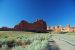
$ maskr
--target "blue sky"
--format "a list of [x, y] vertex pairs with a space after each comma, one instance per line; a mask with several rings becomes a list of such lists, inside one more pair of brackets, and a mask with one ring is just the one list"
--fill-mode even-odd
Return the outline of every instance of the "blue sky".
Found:
[[37, 20], [35, 19], [44, 19], [42, 20], [46, 21], [47, 25], [50, 26], [61, 25], [65, 26], [66, 24], [70, 24], [71, 26], [75, 26], [75, 1], [73, 0], [0, 0], [0, 27], [4, 26], [11, 27], [12, 27], [16, 24], [18, 24], [21, 20], [25, 20], [29, 22], [33, 22]]

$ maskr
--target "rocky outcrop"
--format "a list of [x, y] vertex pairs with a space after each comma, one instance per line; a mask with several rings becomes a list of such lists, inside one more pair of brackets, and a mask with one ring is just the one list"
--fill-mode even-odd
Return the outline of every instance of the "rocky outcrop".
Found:
[[47, 25], [45, 21], [41, 20], [37, 20], [36, 22], [32, 23], [28, 23], [27, 21], [23, 20], [13, 28], [15, 29], [13, 30], [20, 31], [27, 31], [40, 32], [47, 32]]

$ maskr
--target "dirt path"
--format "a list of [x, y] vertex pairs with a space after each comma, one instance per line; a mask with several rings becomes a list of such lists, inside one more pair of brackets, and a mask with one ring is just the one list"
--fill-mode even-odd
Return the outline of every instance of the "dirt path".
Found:
[[60, 50], [75, 50], [75, 46], [72, 45], [63, 40], [62, 39], [64, 38], [60, 39], [61, 38], [57, 36], [53, 36], [52, 39], [54, 39]]

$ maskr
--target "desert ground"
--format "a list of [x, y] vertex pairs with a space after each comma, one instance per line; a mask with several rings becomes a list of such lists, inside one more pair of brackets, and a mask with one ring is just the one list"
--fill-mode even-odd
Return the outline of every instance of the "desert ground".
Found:
[[75, 50], [75, 33], [64, 33], [66, 34], [62, 33], [63, 34], [59, 33], [52, 32], [46, 33], [38, 33], [32, 32], [18, 31], [0, 31], [0, 50]]

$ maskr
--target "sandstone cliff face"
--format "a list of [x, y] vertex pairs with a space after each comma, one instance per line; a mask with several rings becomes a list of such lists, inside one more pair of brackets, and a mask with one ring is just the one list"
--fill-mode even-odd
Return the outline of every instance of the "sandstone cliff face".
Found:
[[41, 20], [37, 20], [37, 21], [33, 23], [29, 23], [26, 21], [22, 20], [19, 24], [14, 27], [14, 30], [19, 31], [27, 31], [40, 32], [47, 32], [47, 25], [45, 21]]

